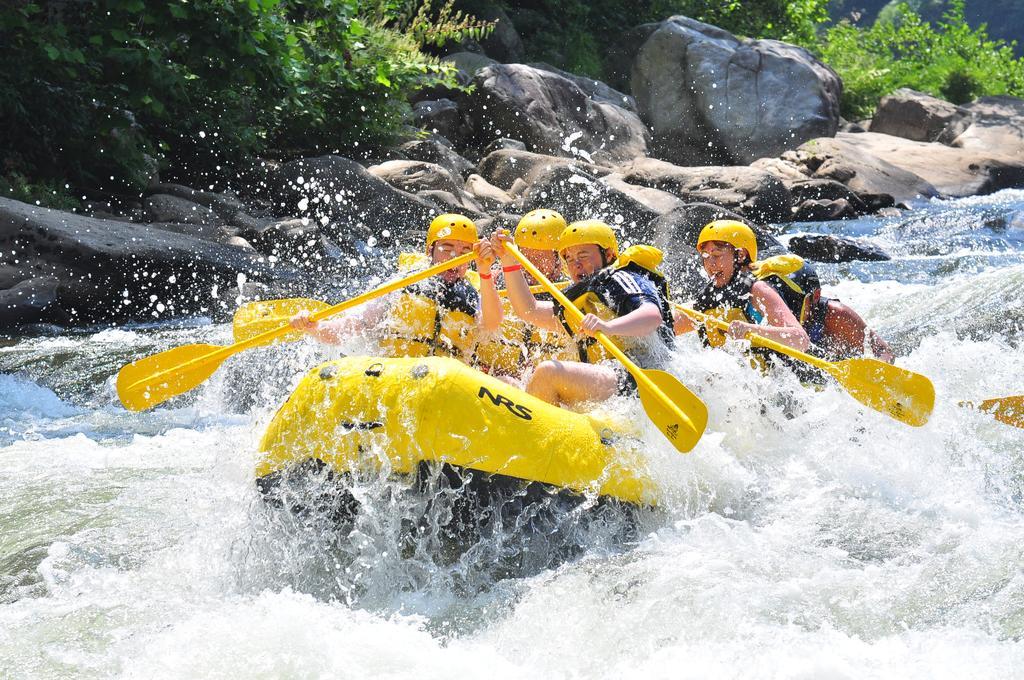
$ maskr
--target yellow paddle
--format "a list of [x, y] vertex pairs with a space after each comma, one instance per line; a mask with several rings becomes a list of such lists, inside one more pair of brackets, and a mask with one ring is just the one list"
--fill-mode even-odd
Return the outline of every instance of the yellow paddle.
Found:
[[[233, 338], [235, 342], [243, 341], [277, 328], [286, 323], [301, 310], [313, 314], [329, 307], [327, 303], [318, 300], [303, 298], [289, 298], [245, 303], [236, 311], [233, 321]], [[302, 337], [302, 331], [292, 331], [269, 340], [264, 344], [294, 341]], [[536, 285], [530, 287], [531, 292], [536, 293], [544, 290], [543, 286]], [[563, 289], [570, 282], [556, 282], [556, 286]], [[507, 291], [503, 289], [498, 291], [500, 296], [507, 297]]]
[[958, 403], [961, 406], [974, 408], [990, 414], [997, 420], [1005, 424], [1024, 429], [1024, 395], [1017, 395], [1007, 397], [988, 399], [977, 404], [967, 401]]
[[[863, 404], [908, 425], [921, 426], [927, 422], [934, 406], [935, 394], [933, 385], [927, 377], [872, 358], [859, 357], [832, 363], [757, 335], [748, 335], [751, 344], [778, 352], [817, 367], [830, 375], [856, 399]], [[724, 331], [728, 329], [727, 323], [691, 309], [676, 305], [676, 309], [696, 320]]]
[[[226, 358], [246, 349], [269, 342], [292, 331], [286, 322], [277, 317], [281, 324], [271, 329], [231, 345], [194, 344], [182, 346], [147, 357], [123, 366], [117, 377], [117, 391], [123, 405], [129, 410], [141, 411], [188, 391], [205, 381]], [[325, 306], [310, 316], [317, 321], [458, 266], [468, 263], [475, 258], [475, 253], [468, 253], [390, 283], [385, 284], [359, 296], [330, 307]]]
[[[595, 336], [605, 349], [623, 364], [636, 381], [642, 406], [649, 417], [679, 452], [688, 452], [694, 448], [705, 430], [708, 417], [707, 406], [674, 376], [664, 371], [653, 369], [642, 369], [635, 364], [603, 333], [597, 332]], [[565, 308], [565, 312], [577, 324], [583, 320], [583, 313], [511, 243], [506, 243], [505, 247], [540, 284]]]

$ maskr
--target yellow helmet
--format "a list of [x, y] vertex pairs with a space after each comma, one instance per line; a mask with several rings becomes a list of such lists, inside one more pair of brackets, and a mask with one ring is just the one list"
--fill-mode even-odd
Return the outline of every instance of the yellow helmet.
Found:
[[554, 210], [544, 209], [536, 209], [524, 215], [515, 228], [514, 241], [518, 247], [542, 250], [557, 250], [559, 237], [566, 226], [566, 222], [563, 216]]
[[614, 261], [619, 256], [618, 244], [615, 234], [610, 226], [599, 220], [584, 220], [569, 224], [561, 233], [558, 239], [558, 249], [559, 253], [572, 246], [590, 244], [594, 244], [611, 251], [609, 260]]
[[717, 220], [707, 224], [700, 233], [696, 246], [699, 251], [701, 244], [711, 241], [719, 241], [728, 243], [735, 248], [741, 248], [747, 251], [750, 262], [756, 261], [758, 252], [756, 237], [752, 229], [744, 223], [734, 220]]
[[446, 239], [474, 243], [479, 240], [478, 231], [474, 222], [465, 216], [458, 214], [443, 214], [433, 219], [427, 230], [426, 243], [426, 248], [428, 252], [435, 241]]

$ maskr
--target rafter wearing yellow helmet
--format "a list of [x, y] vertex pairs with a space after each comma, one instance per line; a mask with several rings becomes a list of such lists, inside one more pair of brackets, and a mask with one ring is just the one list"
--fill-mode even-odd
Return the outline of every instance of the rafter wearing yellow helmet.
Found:
[[[377, 341], [380, 353], [387, 356], [451, 356], [470, 363], [475, 362], [475, 348], [479, 330], [494, 331], [500, 326], [502, 317], [500, 303], [492, 283], [489, 292], [481, 285], [483, 295], [490, 295], [481, 302], [481, 295], [467, 279], [468, 262], [432, 278], [413, 284], [390, 296], [371, 302], [353, 313], [315, 323], [305, 315], [299, 315], [292, 320], [293, 327], [306, 331], [323, 342], [340, 344], [357, 334], [367, 334]], [[466, 216], [455, 214], [445, 214], [434, 218], [428, 227], [425, 248], [431, 264], [439, 264], [473, 251], [477, 253], [476, 263], [479, 272], [489, 272], [495, 258], [489, 248], [481, 248], [476, 225]]]
[[642, 267], [615, 267], [619, 252], [618, 240], [611, 226], [598, 220], [585, 220], [568, 224], [558, 238], [558, 251], [572, 283], [563, 293], [586, 313], [579, 327], [572, 329], [563, 323], [559, 307], [551, 301], [539, 299], [530, 293], [526, 279], [516, 265], [517, 259], [503, 247], [508, 237], [497, 234], [491, 241], [506, 270], [506, 281], [512, 306], [519, 317], [542, 329], [562, 332], [577, 340], [578, 361], [545, 361], [536, 368], [527, 385], [527, 391], [549, 402], [564, 405], [603, 400], [617, 394], [634, 394], [637, 385], [620, 365], [607, 362], [591, 363], [599, 358], [589, 350], [596, 332], [606, 333], [625, 349], [636, 363], [644, 367], [663, 366], [672, 346], [671, 313], [667, 300]]

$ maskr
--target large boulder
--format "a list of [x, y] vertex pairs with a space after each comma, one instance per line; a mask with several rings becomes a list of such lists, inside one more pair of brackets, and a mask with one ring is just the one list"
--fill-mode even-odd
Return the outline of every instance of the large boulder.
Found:
[[597, 102], [606, 103], [625, 108], [635, 113], [637, 112], [636, 102], [633, 97], [611, 87], [607, 84], [597, 80], [565, 71], [543, 62], [534, 62], [527, 64], [534, 68], [551, 72], [562, 76], [572, 81], [591, 98]]
[[416, 102], [413, 107], [413, 117], [415, 125], [424, 129], [429, 132], [440, 135], [456, 144], [460, 144], [472, 133], [455, 101], [447, 98], [442, 98], [435, 100], [424, 100]]
[[[794, 151], [786, 152], [782, 159], [794, 167], [800, 167], [806, 176], [821, 179], [829, 179], [843, 184], [859, 194], [876, 194], [889, 193], [898, 203], [939, 196], [939, 191], [932, 184], [920, 176], [866, 151], [859, 142], [873, 133], [841, 133], [839, 138], [821, 138], [807, 142]], [[885, 136], [895, 141], [899, 138]]]
[[520, 62], [524, 60], [525, 50], [522, 40], [508, 15], [500, 3], [490, 0], [462, 0], [460, 6], [477, 19], [494, 23], [493, 31], [479, 42], [486, 55], [500, 62], [507, 63]]
[[971, 116], [968, 110], [927, 94], [906, 88], [901, 88], [881, 99], [870, 125], [869, 131], [901, 137], [915, 141], [926, 142], [940, 141], [940, 138], [952, 140], [969, 125]]
[[237, 212], [246, 212], [250, 209], [245, 203], [235, 196], [230, 194], [199, 190], [183, 185], [171, 183], [158, 183], [147, 187], [147, 194], [161, 194], [173, 196], [207, 207], [226, 220], [230, 220]]
[[[21, 305], [18, 323], [53, 321], [80, 324], [130, 320], [148, 320], [185, 315], [205, 315], [234, 304], [219, 293], [246, 280], [283, 284], [298, 284], [298, 272], [289, 266], [272, 263], [257, 253], [142, 224], [99, 219], [33, 206], [7, 199], [0, 199], [0, 249], [17, 264], [18, 271], [5, 270], [5, 280], [19, 279], [32, 289], [31, 301]], [[23, 290], [16, 282], [3, 297], [10, 304]], [[23, 314], [34, 304], [40, 315]]]
[[464, 178], [475, 170], [475, 166], [468, 160], [460, 155], [451, 147], [435, 139], [418, 139], [405, 142], [399, 146], [399, 151], [405, 155], [407, 159], [435, 163], [442, 166], [455, 176]]
[[834, 135], [838, 128], [841, 81], [835, 73], [804, 49], [778, 41], [739, 39], [724, 30], [679, 15], [662, 22], [640, 49], [633, 64], [632, 89], [643, 119], [653, 132], [652, 154], [680, 165], [717, 165], [746, 164], [761, 157], [776, 156], [812, 138]]
[[163, 222], [205, 225], [222, 225], [226, 221], [210, 208], [186, 199], [167, 194], [153, 194], [146, 197], [143, 202], [147, 222]]
[[323, 233], [340, 245], [362, 242], [369, 244], [403, 244], [417, 238], [439, 211], [434, 204], [391, 185], [386, 181], [370, 173], [355, 161], [335, 155], [291, 161], [277, 169], [271, 182], [275, 194], [283, 209], [298, 216], [315, 220]]
[[971, 113], [971, 125], [952, 142], [953, 146], [972, 150], [993, 152], [1015, 158], [1024, 158], [1024, 99], [1005, 95], [980, 98], [962, 107]]
[[477, 72], [473, 80], [474, 90], [466, 98], [465, 106], [478, 146], [483, 147], [496, 138], [509, 137], [523, 141], [529, 150], [539, 153], [581, 158], [598, 164], [624, 161], [647, 153], [649, 133], [638, 116], [627, 109], [590, 96], [579, 85], [562, 75], [520, 64], [505, 64], [486, 67]]
[[572, 166], [583, 170], [592, 175], [601, 176], [611, 173], [611, 169], [564, 157], [551, 156], [513, 149], [500, 149], [490, 153], [482, 159], [478, 165], [479, 174], [492, 184], [507, 191], [511, 191], [514, 184], [519, 180], [528, 185], [532, 184], [540, 174], [555, 166]]
[[539, 175], [522, 197], [521, 205], [523, 213], [540, 208], [557, 209], [569, 222], [586, 219], [600, 219], [622, 230], [626, 240], [634, 242], [648, 242], [652, 236], [648, 226], [653, 219], [680, 206], [682, 202], [663, 192], [628, 185], [618, 177], [608, 181], [613, 176], [599, 178], [573, 166], [555, 165]]
[[857, 149], [921, 177], [946, 196], [957, 197], [988, 194], [1006, 188], [1024, 187], [1024, 153], [1015, 157], [1004, 155], [1002, 149], [954, 148], [942, 144], [916, 142], [897, 137], [868, 132], [859, 134], [839, 133], [834, 141]]
[[415, 193], [425, 190], [440, 190], [454, 193], [460, 190], [463, 184], [461, 178], [457, 179], [448, 170], [437, 164], [422, 161], [402, 160], [393, 160], [367, 168], [367, 172], [386, 181], [394, 187], [410, 193]]
[[742, 166], [726, 167], [681, 167], [660, 160], [644, 158], [622, 166], [622, 173], [626, 182], [662, 190], [671, 193], [687, 203], [712, 203], [734, 211], [755, 222], [776, 222], [789, 220], [792, 197], [783, 182], [773, 175], [765, 171]]
[[806, 234], [792, 237], [788, 243], [789, 250], [805, 259], [823, 262], [878, 261], [887, 261], [892, 258], [882, 249], [878, 246], [865, 240], [829, 234]]

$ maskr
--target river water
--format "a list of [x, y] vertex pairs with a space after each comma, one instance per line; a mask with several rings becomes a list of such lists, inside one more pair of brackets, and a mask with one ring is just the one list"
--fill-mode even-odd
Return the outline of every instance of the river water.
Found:
[[938, 392], [930, 424], [913, 429], [862, 407], [836, 387], [812, 393], [784, 373], [762, 378], [730, 350], [703, 351], [692, 337], [681, 340], [675, 369], [710, 408], [709, 430], [691, 455], [679, 455], [651, 432], [645, 439], [650, 467], [662, 490], [661, 509], [642, 517], [636, 539], [617, 543], [598, 530], [581, 533], [579, 553], [541, 568], [496, 576], [480, 554], [444, 559], [427, 551], [401, 554], [387, 503], [371, 507], [377, 519], [342, 537], [321, 525], [288, 520], [264, 505], [253, 488], [260, 431], [301, 374], [331, 351], [304, 343], [240, 354], [193, 394], [148, 413], [130, 414], [118, 405], [112, 377], [125, 361], [182, 343], [230, 341], [228, 325], [153, 326], [17, 339], [0, 347], [0, 670], [2, 677], [499, 678], [1024, 678], [1024, 433], [956, 403], [1024, 392], [1024, 191], [1008, 191], [989, 197], [925, 204], [900, 217], [792, 226], [788, 230], [870, 237], [894, 256], [893, 261], [819, 267], [827, 293], [852, 303], [898, 349], [900, 365], [930, 376]]

